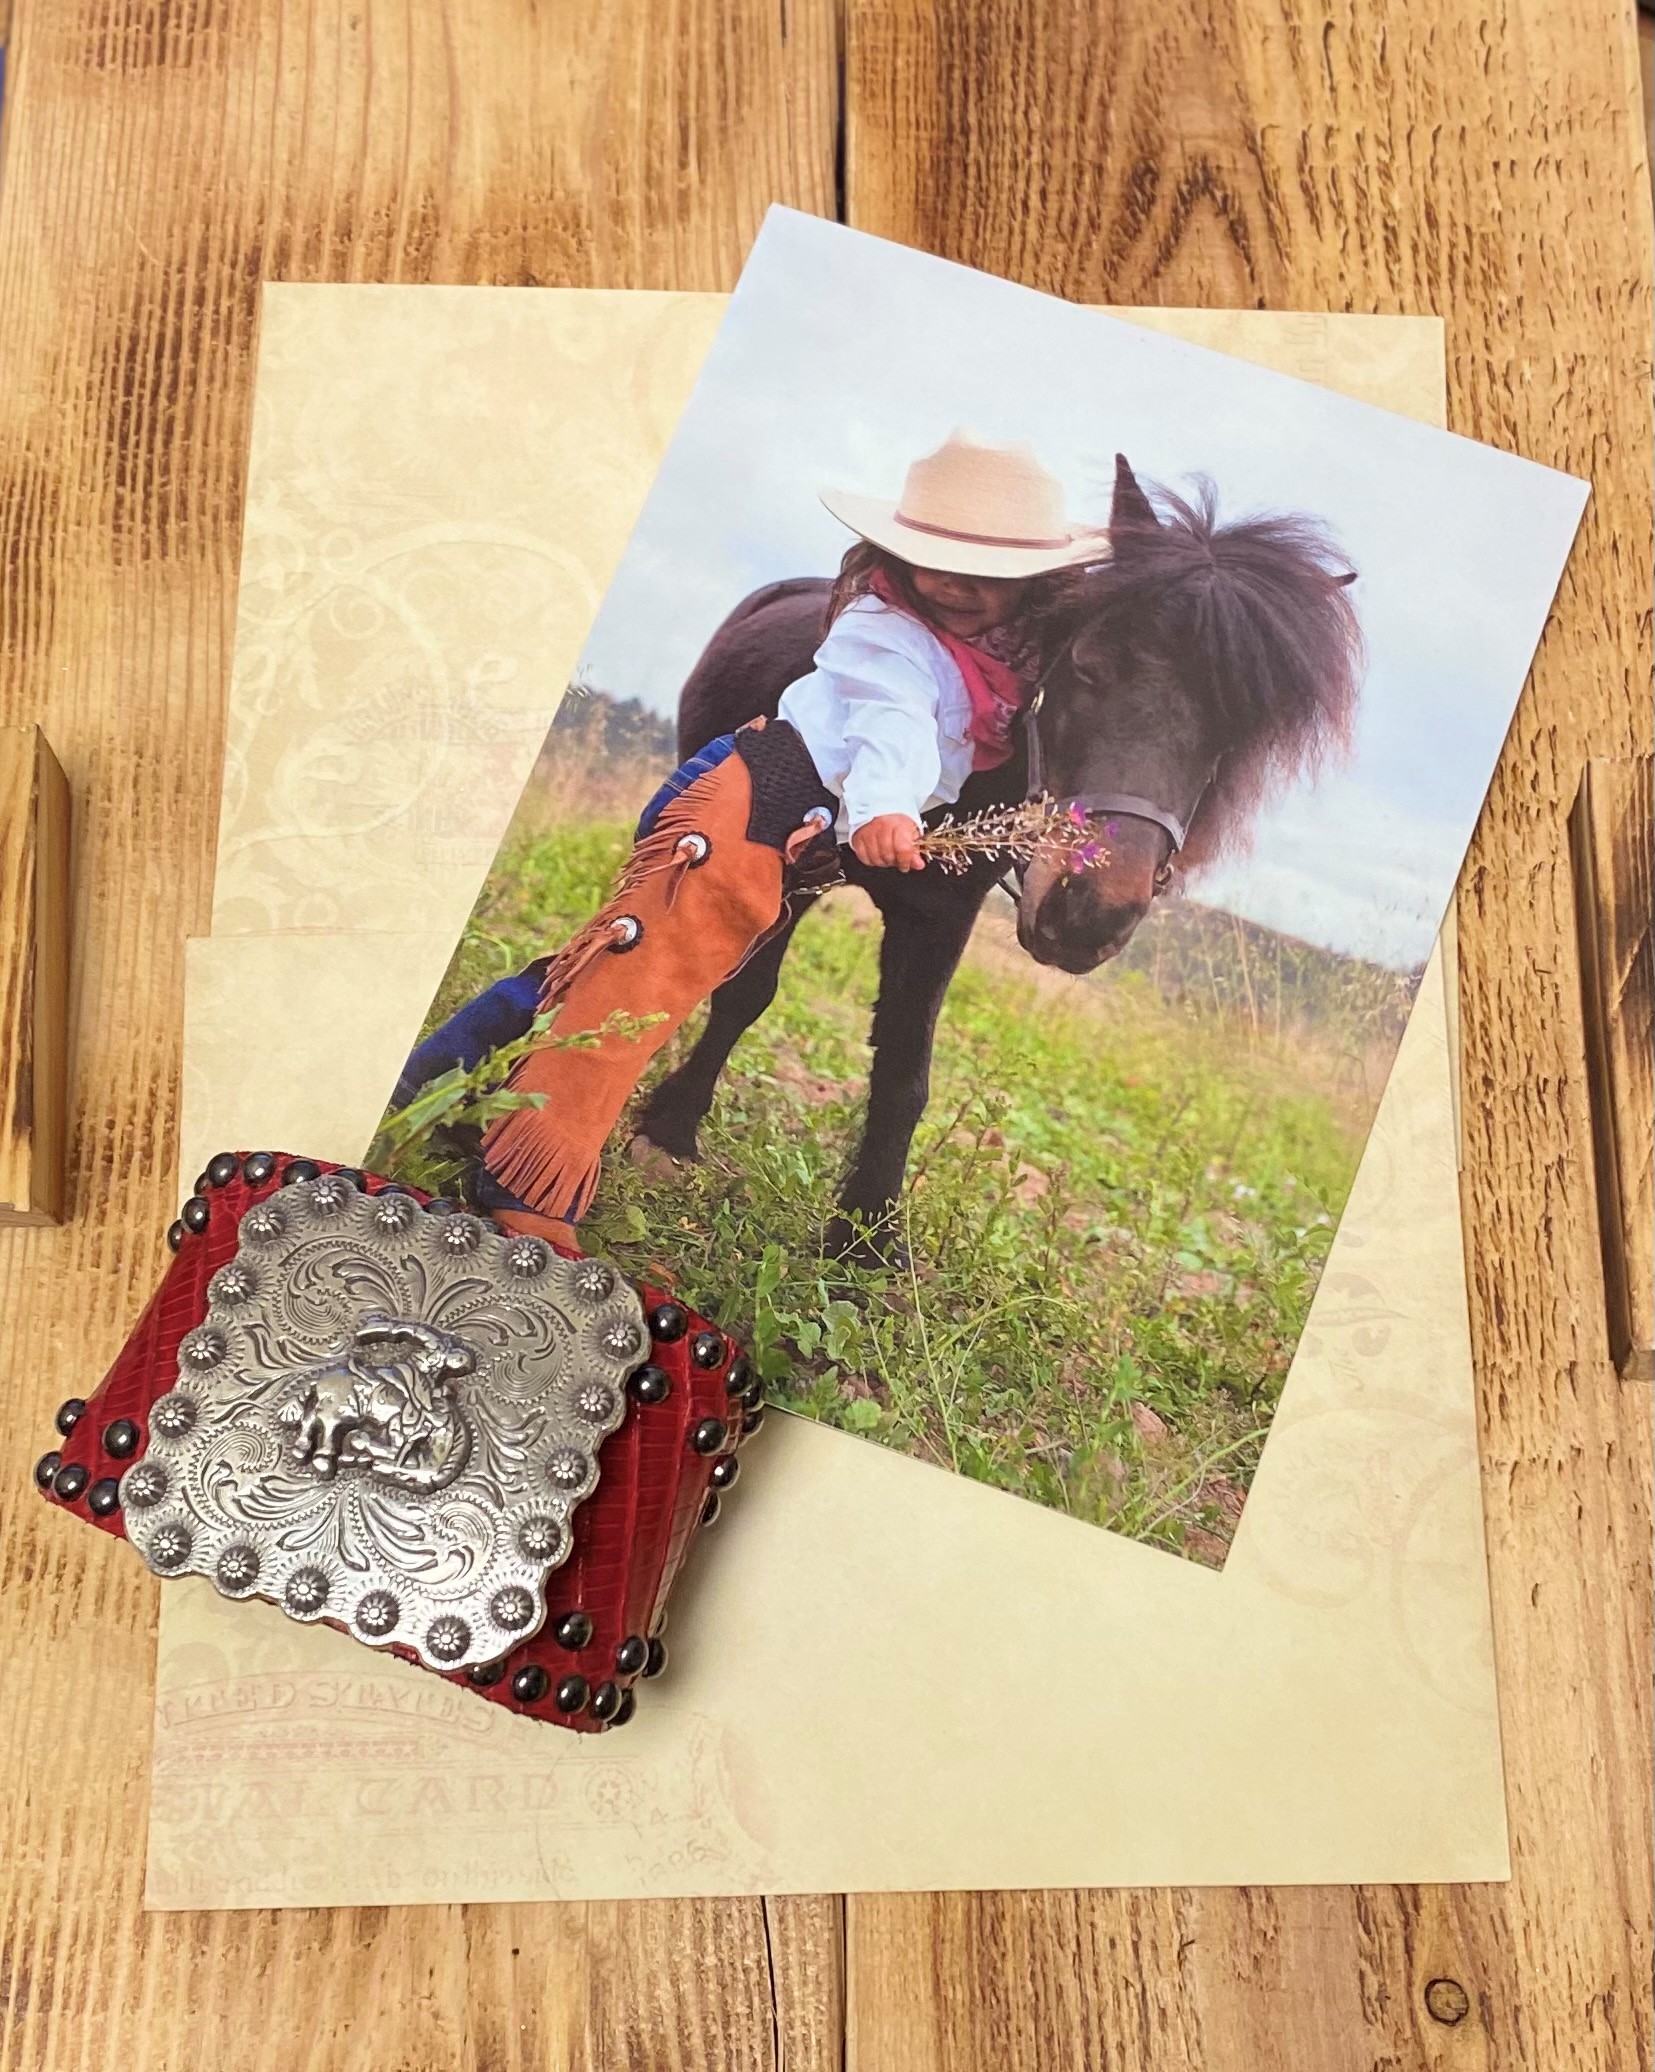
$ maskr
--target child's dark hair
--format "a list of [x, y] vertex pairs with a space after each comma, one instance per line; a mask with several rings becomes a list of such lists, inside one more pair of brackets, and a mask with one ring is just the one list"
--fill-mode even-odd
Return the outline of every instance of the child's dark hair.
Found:
[[[852, 602], [871, 593], [876, 575], [882, 575], [900, 602], [920, 620], [928, 621], [927, 608], [910, 581], [910, 563], [868, 541], [858, 540], [845, 552], [828, 600], [824, 626], [830, 626]], [[1033, 641], [1039, 627], [1046, 618], [1076, 601], [1080, 571], [1066, 568], [1030, 577], [1016, 617]]]

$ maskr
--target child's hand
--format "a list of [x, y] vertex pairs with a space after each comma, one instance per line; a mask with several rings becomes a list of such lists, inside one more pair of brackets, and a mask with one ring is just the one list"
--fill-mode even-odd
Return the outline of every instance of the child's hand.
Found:
[[905, 872], [921, 870], [926, 866], [918, 845], [920, 829], [915, 821], [903, 814], [884, 814], [867, 821], [851, 837], [852, 851], [863, 863], [871, 867], [893, 867]]

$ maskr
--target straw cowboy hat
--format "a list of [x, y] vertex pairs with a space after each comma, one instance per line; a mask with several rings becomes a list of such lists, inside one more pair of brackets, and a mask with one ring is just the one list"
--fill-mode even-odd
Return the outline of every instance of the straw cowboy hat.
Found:
[[1070, 526], [1064, 514], [1062, 486], [1027, 446], [995, 447], [955, 430], [939, 449], [909, 466], [900, 501], [894, 502], [834, 489], [821, 490], [821, 501], [836, 518], [867, 540], [907, 562], [941, 572], [988, 577], [1025, 577], [1108, 557], [1107, 533]]

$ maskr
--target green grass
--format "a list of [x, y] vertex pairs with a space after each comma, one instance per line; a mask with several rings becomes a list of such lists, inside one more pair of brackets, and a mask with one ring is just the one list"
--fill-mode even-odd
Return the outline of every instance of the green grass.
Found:
[[[1245, 1042], [1234, 1020], [1166, 1003], [1142, 970], [1083, 984], [1053, 983], [986, 926], [951, 989], [939, 1028], [931, 1105], [916, 1140], [902, 1212], [913, 1267], [881, 1275], [823, 1259], [819, 1238], [861, 1127], [879, 935], [870, 910], [840, 893], [809, 914], [793, 942], [776, 1004], [737, 1047], [702, 1135], [703, 1163], [663, 1179], [631, 1163], [617, 1132], [585, 1239], [635, 1272], [666, 1278], [748, 1342], [779, 1404], [1139, 1538], [1216, 1563], [1227, 1546], [1359, 1156], [1366, 1115], [1292, 1051]], [[601, 902], [628, 846], [624, 826], [577, 823], [508, 842], [448, 973], [431, 1021], [570, 934]], [[452, 1180], [418, 1129], [391, 1154], [405, 1179], [438, 1187]], [[694, 1023], [669, 1044], [650, 1081], [684, 1054]]]

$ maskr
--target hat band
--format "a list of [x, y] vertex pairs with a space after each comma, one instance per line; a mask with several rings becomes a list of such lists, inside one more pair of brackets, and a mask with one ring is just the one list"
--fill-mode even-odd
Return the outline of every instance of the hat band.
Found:
[[1000, 536], [955, 529], [909, 518], [898, 509], [894, 514], [895, 522], [906, 528], [943, 538], [976, 545], [1017, 549], [1046, 550], [1067, 548], [1074, 543], [1071, 534], [1052, 537]]

